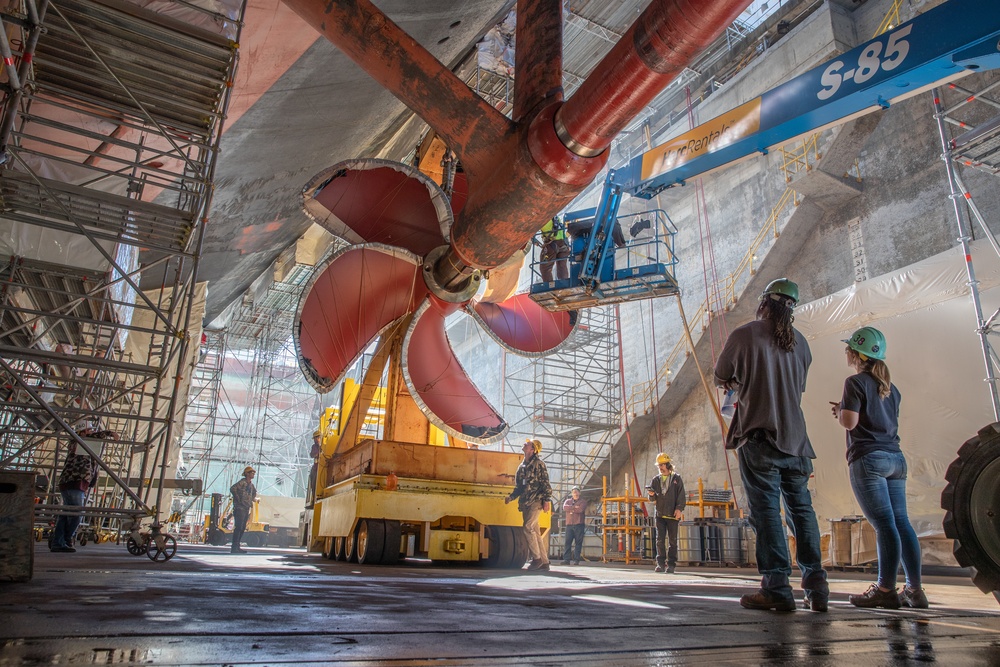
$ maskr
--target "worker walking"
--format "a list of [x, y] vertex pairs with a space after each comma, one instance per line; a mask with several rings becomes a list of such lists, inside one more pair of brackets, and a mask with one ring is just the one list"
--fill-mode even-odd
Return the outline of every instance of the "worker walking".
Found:
[[562, 280], [569, 278], [569, 271], [568, 260], [571, 250], [567, 237], [565, 225], [562, 216], [558, 215], [549, 220], [540, 230], [543, 243], [540, 261], [540, 270], [542, 282], [553, 282], [553, 265], [555, 265], [557, 279]]
[[674, 470], [670, 457], [661, 451], [656, 458], [658, 472], [646, 487], [649, 498], [655, 503], [655, 529], [656, 561], [655, 572], [665, 572], [672, 575], [675, 571], [678, 551], [678, 526], [683, 517], [683, 513], [686, 503], [686, 494], [682, 478]]
[[581, 491], [579, 487], [573, 487], [570, 497], [563, 502], [563, 509], [565, 524], [565, 536], [563, 558], [562, 564], [566, 565], [571, 564], [578, 565], [581, 557], [585, 527], [585, 516], [587, 501], [581, 497]]
[[255, 471], [250, 465], [243, 470], [243, 478], [234, 484], [230, 489], [232, 496], [234, 521], [231, 550], [232, 553], [248, 553], [240, 547], [240, 543], [247, 526], [254, 501], [258, 493], [253, 483]]
[[[928, 600], [921, 586], [921, 550], [916, 534], [908, 518], [906, 499], [907, 464], [901, 449], [898, 428], [900, 393], [891, 381], [888, 367], [885, 363], [886, 343], [883, 334], [873, 327], [862, 327], [846, 341], [847, 364], [858, 373], [846, 378], [841, 402], [832, 402], [832, 414], [847, 431], [847, 453], [851, 485], [862, 511], [876, 532], [878, 563], [878, 580], [863, 594], [849, 596], [849, 602], [858, 607], [878, 607], [895, 609], [903, 605], [915, 608], [928, 608]], [[895, 586], [901, 560], [907, 582], [901, 593], [897, 594]]]
[[[96, 482], [98, 474], [98, 465], [96, 460], [86, 452], [78, 454], [76, 441], [72, 440], [69, 445], [65, 463], [59, 476], [58, 483], [63, 505], [68, 508], [85, 507], [88, 491]], [[50, 543], [50, 550], [54, 552], [72, 553], [76, 551], [73, 545], [76, 533], [83, 517], [78, 513], [63, 513], [58, 516]]]
[[505, 499], [506, 504], [518, 498], [518, 507], [522, 514], [524, 533], [527, 539], [531, 559], [527, 565], [527, 570], [549, 570], [550, 566], [546, 541], [542, 536], [539, 520], [542, 511], [551, 512], [551, 489], [547, 468], [540, 458], [541, 444], [539, 440], [527, 439], [522, 447], [524, 458], [516, 472], [514, 489]]
[[761, 295], [755, 320], [736, 329], [729, 336], [715, 366], [715, 384], [736, 392], [735, 412], [726, 439], [726, 449], [736, 449], [742, 478], [751, 514], [750, 521], [757, 534], [756, 557], [762, 580], [758, 592], [742, 596], [740, 604], [747, 609], [793, 611], [796, 605], [789, 581], [791, 562], [781, 511], [782, 500], [796, 540], [796, 559], [801, 572], [806, 608], [823, 612], [828, 610], [829, 588], [820, 550], [820, 534], [807, 483], [813, 471], [812, 459], [816, 456], [808, 436], [801, 403], [812, 358], [806, 338], [792, 326], [793, 310], [799, 299], [798, 285], [782, 277], [769, 283]]

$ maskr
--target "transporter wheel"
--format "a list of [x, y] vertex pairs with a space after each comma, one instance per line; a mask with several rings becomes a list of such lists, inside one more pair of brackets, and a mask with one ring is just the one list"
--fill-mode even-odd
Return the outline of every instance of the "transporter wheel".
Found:
[[513, 554], [511, 562], [508, 567], [512, 569], [521, 569], [529, 558], [530, 554], [527, 538], [522, 527], [510, 527], [513, 540]]
[[490, 525], [485, 528], [485, 535], [489, 541], [487, 558], [482, 561], [485, 566], [493, 568], [510, 568], [514, 554], [514, 538], [511, 527]]
[[362, 519], [359, 523], [357, 534], [357, 563], [362, 564], [380, 564], [385, 543], [385, 523], [379, 519]]
[[322, 554], [325, 559], [332, 560], [336, 560], [335, 543], [335, 538], [329, 537], [324, 538]]
[[348, 535], [345, 539], [345, 561], [354, 563], [358, 562], [358, 548], [357, 550], [358, 525]]
[[954, 555], [960, 565], [971, 568], [973, 583], [984, 592], [992, 592], [1000, 602], [1000, 497], [997, 491], [1000, 487], [1000, 422], [982, 428], [977, 435], [964, 443], [958, 452], [958, 457], [949, 467], [945, 476], [948, 484], [942, 493], [941, 506], [946, 510], [944, 529], [946, 536], [955, 540]]
[[384, 546], [381, 561], [382, 565], [394, 565], [398, 563], [401, 553], [401, 545], [402, 533], [400, 521], [390, 520], [384, 520]]
[[333, 537], [333, 558], [338, 561], [342, 561], [343, 562], [347, 560], [346, 550], [347, 538], [342, 536]]

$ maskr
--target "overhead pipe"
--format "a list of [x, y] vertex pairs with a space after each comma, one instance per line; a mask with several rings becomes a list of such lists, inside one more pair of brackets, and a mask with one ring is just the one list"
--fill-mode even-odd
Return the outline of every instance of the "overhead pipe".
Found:
[[670, 0], [663, 2], [654, 0], [593, 71], [575, 93], [558, 112], [555, 120], [557, 134], [571, 150], [582, 156], [599, 155], [624, 128], [633, 119], [743, 12], [750, 0]]

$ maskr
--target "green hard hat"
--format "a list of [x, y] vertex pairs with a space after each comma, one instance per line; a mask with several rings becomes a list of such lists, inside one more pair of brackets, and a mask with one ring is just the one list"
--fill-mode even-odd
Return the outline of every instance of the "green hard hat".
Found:
[[799, 292], [797, 284], [785, 278], [780, 278], [770, 282], [764, 290], [761, 296], [762, 299], [772, 294], [785, 296], [793, 301], [793, 305], [798, 303], [799, 297]]
[[886, 351], [886, 343], [884, 335], [878, 330], [872, 327], [864, 327], [854, 332], [850, 338], [844, 341], [850, 348], [864, 357], [872, 359], [884, 360]]

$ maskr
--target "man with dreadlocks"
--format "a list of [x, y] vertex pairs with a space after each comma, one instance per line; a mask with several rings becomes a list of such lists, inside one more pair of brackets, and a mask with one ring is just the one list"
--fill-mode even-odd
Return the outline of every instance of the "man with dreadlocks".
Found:
[[726, 449], [736, 449], [740, 471], [751, 514], [750, 521], [757, 534], [756, 557], [762, 579], [759, 591], [741, 597], [740, 604], [747, 609], [794, 611], [796, 605], [789, 579], [791, 567], [788, 545], [780, 513], [782, 498], [796, 539], [796, 560], [801, 571], [806, 609], [825, 612], [828, 608], [829, 588], [822, 564], [819, 529], [807, 484], [813, 469], [814, 452], [807, 434], [805, 420], [800, 404], [812, 356], [807, 341], [792, 325], [794, 308], [798, 301], [798, 285], [782, 277], [770, 282], [762, 293], [755, 320], [734, 330], [728, 338], [715, 367], [716, 385], [736, 392], [736, 409], [726, 440]]

